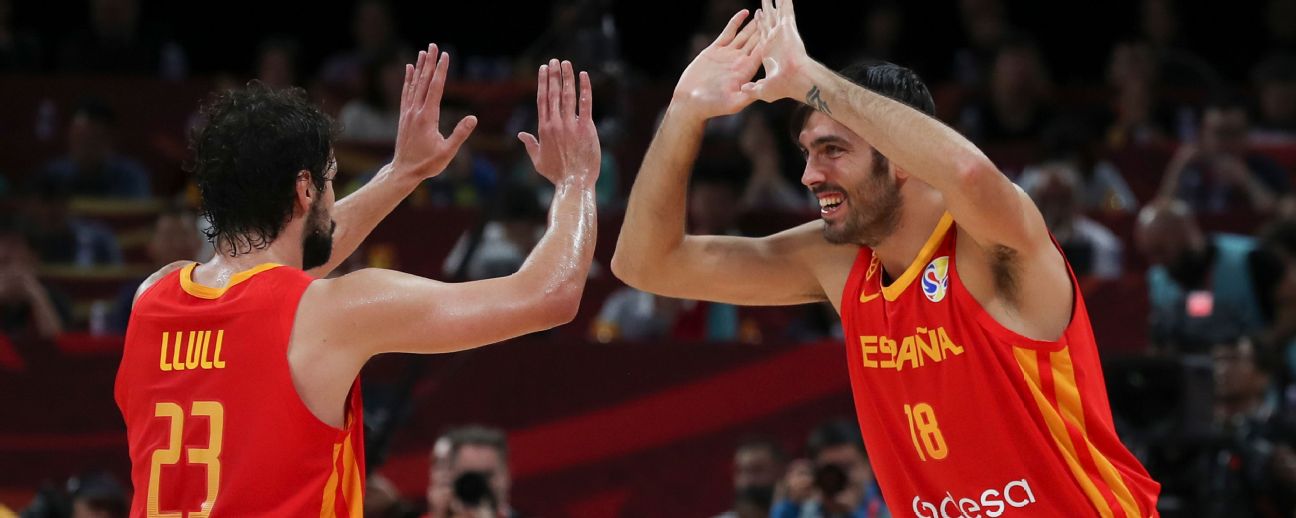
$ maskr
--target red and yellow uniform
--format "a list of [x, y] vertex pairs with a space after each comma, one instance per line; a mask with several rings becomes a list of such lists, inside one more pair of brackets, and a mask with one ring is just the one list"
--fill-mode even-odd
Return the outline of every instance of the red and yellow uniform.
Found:
[[361, 516], [364, 478], [362, 411], [358, 378], [350, 392], [343, 429], [324, 424], [305, 405], [294, 386], [286, 354], [299, 301], [312, 278], [298, 269], [267, 263], [231, 277], [226, 289], [212, 289], [192, 281], [193, 263], [163, 278], [141, 295], [133, 309], [115, 387], [115, 397], [127, 426], [134, 492], [131, 515], [152, 517], [261, 516]]
[[1159, 486], [1116, 437], [1087, 310], [1077, 290], [1071, 322], [1058, 342], [1031, 340], [1003, 327], [980, 306], [962, 283], [955, 266], [957, 228], [947, 213], [910, 267], [889, 286], [883, 286], [880, 264], [869, 248], [861, 249], [843, 292], [842, 313], [850, 375], [859, 422], [872, 463], [890, 510], [897, 516], [940, 517], [1064, 517], [1091, 516], [1141, 518], [1157, 515], [1155, 507]]

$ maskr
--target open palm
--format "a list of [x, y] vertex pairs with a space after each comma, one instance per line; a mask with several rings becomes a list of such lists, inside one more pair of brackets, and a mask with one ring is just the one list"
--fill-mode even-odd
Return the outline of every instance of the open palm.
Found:
[[742, 10], [733, 16], [721, 34], [693, 60], [683, 73], [675, 89], [674, 99], [703, 118], [709, 118], [736, 113], [755, 100], [755, 96], [742, 91], [742, 86], [752, 80], [761, 63], [759, 57], [751, 55], [756, 45], [757, 20], [738, 30], [748, 15], [748, 10]]

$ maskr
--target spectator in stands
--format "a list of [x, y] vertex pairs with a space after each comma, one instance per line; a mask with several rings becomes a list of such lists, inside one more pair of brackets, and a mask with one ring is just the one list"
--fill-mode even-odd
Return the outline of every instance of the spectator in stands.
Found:
[[1261, 331], [1265, 324], [1259, 295], [1263, 290], [1263, 277], [1255, 274], [1264, 260], [1265, 254], [1256, 251], [1256, 242], [1252, 237], [1224, 234], [1205, 235], [1198, 226], [1189, 207], [1181, 201], [1151, 203], [1140, 212], [1136, 226], [1136, 243], [1150, 265], [1147, 275], [1150, 308], [1151, 340], [1155, 348], [1171, 352], [1206, 353], [1211, 346], [1233, 337]]
[[1107, 228], [1083, 214], [1079, 174], [1071, 164], [1064, 162], [1054, 162], [1037, 166], [1021, 179], [1021, 186], [1031, 197], [1039, 208], [1050, 231], [1061, 247], [1076, 276], [1103, 279], [1117, 279], [1122, 273], [1122, 245], [1119, 239]]
[[[473, 149], [474, 141], [470, 140], [458, 152], [443, 173], [425, 182], [425, 187], [433, 204], [440, 207], [480, 208], [489, 206], [495, 196], [500, 183], [498, 170], [494, 164]], [[450, 134], [455, 123], [469, 113], [468, 106], [460, 101], [447, 99], [442, 102], [441, 120], [444, 134]]]
[[125, 488], [111, 475], [104, 472], [96, 472], [87, 474], [71, 479], [68, 485], [71, 493], [72, 503], [72, 511], [71, 518], [124, 518], [128, 517], [129, 501]]
[[478, 280], [506, 276], [516, 272], [545, 231], [546, 213], [533, 191], [521, 185], [509, 185], [503, 189], [500, 199], [496, 202], [489, 221], [481, 228], [478, 236], [475, 230], [470, 230], [460, 237], [443, 264], [443, 274], [447, 279]]
[[740, 171], [735, 172], [737, 178], [749, 178], [743, 187], [740, 208], [746, 211], [807, 211], [817, 206], [804, 188], [792, 185], [782, 174], [782, 159], [779, 146], [770, 127], [770, 122], [762, 110], [749, 110], [750, 114], [743, 118], [737, 144], [744, 160], [735, 160], [734, 166], [750, 170], [750, 174]]
[[509, 498], [511, 482], [508, 460], [508, 447], [506, 435], [501, 429], [473, 425], [453, 429], [442, 435], [435, 443], [432, 454], [432, 462], [427, 493], [428, 503], [428, 518], [444, 518], [463, 514], [464, 504], [459, 498], [463, 491], [457, 491], [457, 485], [462, 487], [465, 473], [472, 479], [479, 475], [487, 480], [494, 506], [499, 512], [498, 517], [513, 518], [520, 516], [519, 512], [511, 507]]
[[28, 31], [22, 30], [15, 26], [13, 12], [13, 0], [0, 0], [0, 74], [13, 73], [30, 73], [40, 71], [41, 67], [41, 52], [40, 41], [35, 35]]
[[68, 132], [68, 155], [49, 162], [38, 172], [33, 180], [37, 189], [53, 188], [67, 191], [70, 195], [86, 197], [142, 199], [151, 196], [150, 175], [137, 162], [115, 152], [116, 113], [101, 100], [86, 98], [79, 102], [73, 112]]
[[[173, 206], [165, 209], [159, 214], [155, 224], [153, 234], [147, 246], [151, 269], [158, 269], [175, 261], [197, 261], [202, 259], [203, 240], [197, 228], [193, 211]], [[125, 334], [137, 289], [145, 278], [139, 278], [124, 284], [116, 297], [108, 323], [108, 331], [118, 334]]]
[[146, 31], [140, 25], [139, 0], [91, 0], [90, 5], [90, 31], [77, 31], [64, 44], [58, 69], [64, 72], [89, 73], [144, 74], [158, 75], [171, 79], [177, 79], [184, 76], [187, 66], [183, 50], [178, 44], [152, 31]]
[[0, 333], [18, 337], [35, 337], [50, 339], [61, 333], [70, 316], [66, 300], [37, 279], [35, 256], [26, 238], [11, 221], [2, 221], [0, 225]]
[[[1268, 316], [1269, 325], [1260, 336], [1260, 343], [1270, 344], [1278, 358], [1279, 367], [1275, 373], [1275, 383], [1280, 387], [1296, 387], [1296, 219], [1288, 217], [1279, 219], [1266, 226], [1260, 233], [1260, 242], [1263, 248], [1270, 252], [1276, 263], [1275, 273], [1268, 285]], [[1296, 409], [1296, 400], [1283, 389], [1280, 393], [1291, 399], [1290, 403]]]
[[410, 503], [401, 498], [400, 493], [391, 480], [379, 473], [372, 473], [365, 476], [364, 511], [363, 516], [371, 518], [410, 518], [418, 516]]
[[88, 267], [116, 265], [122, 263], [122, 254], [116, 238], [110, 229], [100, 222], [75, 216], [71, 208], [71, 197], [67, 190], [57, 185], [40, 186], [34, 197], [25, 203], [25, 228], [41, 262]]
[[299, 86], [299, 60], [300, 46], [296, 41], [283, 37], [271, 37], [262, 42], [258, 50], [256, 62], [255, 78], [268, 87], [277, 90], [295, 86]]
[[[604, 303], [593, 325], [593, 333], [597, 340], [605, 342], [617, 340], [644, 341], [665, 339], [690, 342], [701, 341], [733, 341], [739, 338], [739, 318], [737, 306], [702, 301], [674, 299], [643, 292], [627, 286], [612, 293]], [[746, 180], [750, 175], [750, 163], [725, 152], [725, 148], [703, 143], [704, 152], [711, 156], [701, 156], [695, 164], [688, 195], [688, 224], [690, 233], [696, 235], [742, 235], [737, 228], [739, 204]]]
[[873, 475], [859, 430], [854, 422], [842, 419], [830, 421], [819, 426], [812, 432], [807, 442], [807, 450], [813, 463], [813, 487], [809, 497], [802, 501], [787, 499], [776, 502], [770, 514], [771, 518], [820, 518], [853, 517], [882, 518], [890, 516]]
[[320, 78], [324, 84], [346, 98], [356, 95], [364, 95], [370, 67], [387, 60], [406, 46], [399, 43], [395, 30], [391, 3], [387, 0], [362, 0], [357, 3], [351, 19], [354, 47], [325, 59], [320, 72]]
[[1291, 189], [1287, 171], [1271, 159], [1248, 149], [1247, 137], [1249, 130], [1248, 115], [1244, 104], [1234, 100], [1216, 100], [1206, 107], [1202, 115], [1199, 142], [1182, 144], [1168, 165], [1160, 192], [1161, 197], [1185, 200], [1195, 211], [1202, 213], [1218, 213], [1242, 210], [1264, 213], [1274, 210], [1282, 199], [1290, 195]]
[[553, 56], [564, 56], [589, 71], [592, 80], [598, 80], [600, 75], [621, 75], [622, 62], [620, 38], [611, 9], [611, 2], [607, 0], [558, 0], [551, 3], [550, 19], [545, 31], [521, 53], [516, 68], [527, 72], [524, 77], [534, 73], [535, 64]]
[[1257, 66], [1253, 74], [1259, 102], [1259, 117], [1250, 136], [1251, 144], [1296, 144], [1296, 56], [1288, 55], [1277, 55], [1267, 59]]
[[[1050, 123], [1041, 136], [1045, 163], [1072, 169], [1076, 174], [1080, 210], [1086, 212], [1134, 212], [1138, 206], [1138, 201], [1116, 166], [1107, 160], [1100, 158], [1100, 143], [1091, 128], [1085, 121], [1071, 117], [1061, 117]], [[1031, 184], [1041, 175], [1042, 165], [1026, 167], [1016, 182], [1029, 192]]]
[[963, 132], [975, 141], [985, 143], [1018, 141], [1037, 138], [1051, 117], [1046, 101], [1049, 88], [1049, 81], [1038, 48], [1024, 37], [1005, 42], [998, 50], [993, 61], [987, 97], [972, 103], [964, 109], [960, 117], [960, 126]]
[[1244, 338], [1218, 344], [1211, 350], [1215, 379], [1215, 446], [1203, 459], [1209, 464], [1203, 484], [1202, 516], [1225, 518], [1240, 516], [1293, 516], [1296, 510], [1296, 422], [1293, 415], [1282, 411], [1271, 382], [1274, 368], [1271, 358], [1253, 339]]
[[1197, 89], [1213, 91], [1221, 84], [1218, 73], [1201, 58], [1182, 47], [1179, 15], [1175, 7], [1176, 0], [1143, 0], [1140, 6], [1142, 37], [1151, 47], [1159, 81], [1167, 87], [1181, 89]]
[[364, 68], [364, 79], [360, 97], [350, 100], [341, 110], [339, 119], [342, 126], [342, 136], [344, 140], [381, 144], [391, 144], [395, 142], [405, 70], [405, 59], [393, 52], [385, 57], [375, 57], [367, 62]]
[[733, 478], [735, 494], [735, 506], [733, 510], [720, 514], [715, 518], [768, 518], [776, 486], [784, 470], [784, 455], [782, 449], [772, 440], [761, 438], [749, 438], [740, 443], [734, 452], [734, 469]]
[[[1160, 88], [1158, 81], [1157, 66], [1152, 48], [1146, 42], [1122, 42], [1115, 46], [1108, 64], [1107, 78], [1108, 86], [1115, 92], [1111, 104], [1112, 117], [1106, 136], [1107, 145], [1115, 150], [1130, 146], [1144, 147], [1169, 142], [1174, 120], [1174, 112], [1160, 100], [1158, 95]], [[1191, 110], [1185, 107], [1184, 117], [1193, 117]]]
[[1009, 38], [1013, 30], [1007, 18], [1006, 9], [1001, 0], [960, 0], [960, 17], [967, 39], [966, 46], [955, 51], [953, 77], [958, 85], [971, 90], [980, 90], [986, 87], [997, 49]]

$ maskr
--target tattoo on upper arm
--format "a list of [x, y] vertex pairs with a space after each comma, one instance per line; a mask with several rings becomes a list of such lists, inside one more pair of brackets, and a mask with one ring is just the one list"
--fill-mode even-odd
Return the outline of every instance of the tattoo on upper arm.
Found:
[[826, 101], [822, 97], [822, 93], [819, 87], [816, 85], [810, 89], [806, 95], [806, 103], [817, 110], [827, 114], [831, 115], [831, 112]]

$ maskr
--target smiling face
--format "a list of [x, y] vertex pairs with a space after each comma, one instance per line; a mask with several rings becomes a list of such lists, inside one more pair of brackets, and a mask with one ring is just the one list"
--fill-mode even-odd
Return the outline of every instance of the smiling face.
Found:
[[802, 181], [818, 198], [824, 223], [824, 238], [835, 245], [849, 243], [875, 247], [893, 233], [898, 226], [902, 203], [899, 185], [886, 159], [859, 136], [822, 113], [816, 112], [808, 117], [798, 136], [798, 141], [806, 160]]

